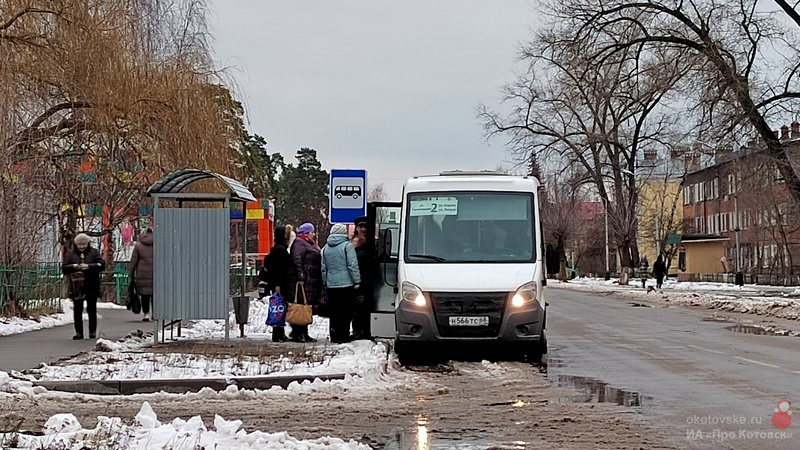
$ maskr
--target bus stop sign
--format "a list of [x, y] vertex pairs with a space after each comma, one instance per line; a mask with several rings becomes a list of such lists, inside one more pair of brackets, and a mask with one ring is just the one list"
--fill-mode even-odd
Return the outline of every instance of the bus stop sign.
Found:
[[329, 221], [333, 224], [339, 223], [350, 224], [357, 218], [366, 215], [367, 175], [365, 170], [352, 170], [332, 169], [330, 177], [330, 192], [329, 196], [330, 200], [330, 212]]

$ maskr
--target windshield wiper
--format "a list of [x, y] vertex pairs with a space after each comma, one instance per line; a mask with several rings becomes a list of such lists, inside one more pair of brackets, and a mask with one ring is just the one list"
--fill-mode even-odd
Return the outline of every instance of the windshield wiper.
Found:
[[433, 255], [421, 254], [411, 254], [408, 256], [412, 257], [423, 258], [433, 260], [437, 262], [445, 262], [446, 260], [447, 259], [437, 256]]

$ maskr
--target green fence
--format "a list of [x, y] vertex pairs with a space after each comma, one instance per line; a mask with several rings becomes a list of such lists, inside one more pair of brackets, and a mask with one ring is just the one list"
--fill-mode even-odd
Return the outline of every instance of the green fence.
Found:
[[35, 315], [57, 311], [60, 307], [60, 299], [62, 295], [62, 277], [60, 264], [32, 264], [23, 266], [0, 266], [0, 313], [20, 315]]
[[[0, 266], [0, 314], [29, 315], [52, 312], [60, 309], [60, 299], [65, 296], [64, 279], [61, 270], [61, 264], [47, 263], [18, 266]], [[127, 303], [127, 291], [130, 281], [127, 271], [127, 263], [116, 263], [113, 269], [105, 271], [102, 275], [101, 282], [102, 300], [122, 304]], [[240, 292], [241, 280], [241, 268], [230, 268], [230, 293], [235, 296]], [[255, 270], [249, 268], [246, 275], [247, 290], [251, 291], [257, 288], [258, 281]]]

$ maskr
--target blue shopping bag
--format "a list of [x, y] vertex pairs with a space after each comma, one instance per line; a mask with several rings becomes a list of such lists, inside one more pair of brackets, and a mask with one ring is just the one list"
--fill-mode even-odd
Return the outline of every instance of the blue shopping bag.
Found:
[[284, 299], [280, 294], [274, 293], [268, 297], [268, 315], [266, 321], [266, 325], [276, 327], [281, 327], [285, 326], [286, 310], [286, 305]]

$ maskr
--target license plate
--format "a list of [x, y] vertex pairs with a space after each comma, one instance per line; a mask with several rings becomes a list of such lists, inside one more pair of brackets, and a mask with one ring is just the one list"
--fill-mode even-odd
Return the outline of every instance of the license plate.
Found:
[[489, 326], [489, 316], [450, 316], [449, 319], [449, 326]]

